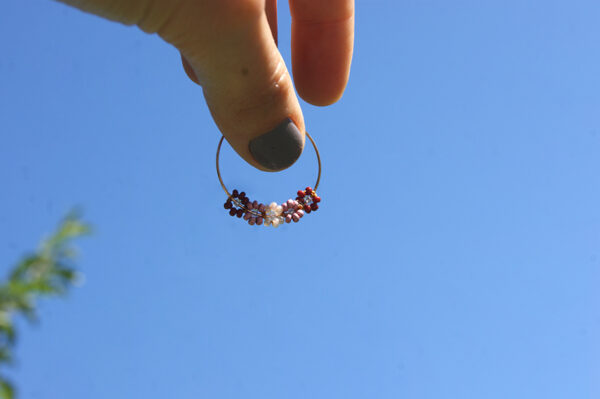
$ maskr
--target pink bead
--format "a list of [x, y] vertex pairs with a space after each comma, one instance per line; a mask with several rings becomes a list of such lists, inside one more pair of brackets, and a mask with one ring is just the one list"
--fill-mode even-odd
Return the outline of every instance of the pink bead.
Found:
[[297, 210], [296, 213], [300, 218], [304, 216], [305, 212], [304, 211], [300, 209], [301, 210]]
[[292, 218], [294, 222], [298, 222], [300, 218], [297, 213], [294, 213], [292, 216]]
[[284, 203], [281, 205], [282, 209], [283, 212], [287, 211], [288, 207], [288, 204], [286, 203]]
[[262, 225], [263, 223], [263, 218], [261, 217], [257, 217], [256, 220], [256, 224], [258, 225]]
[[292, 219], [292, 215], [288, 214], [285, 217], [285, 221], [286, 223], [290, 223]]
[[249, 225], [254, 225], [256, 222], [256, 218], [253, 217], [248, 220]]
[[253, 205], [252, 203], [248, 203], [247, 205], [246, 203], [246, 208], [249, 210], [253, 209]]
[[259, 204], [258, 203], [256, 200], [252, 203], [253, 209], [257, 209]]
[[263, 204], [260, 204], [258, 208], [259, 211], [261, 212], [265, 212], [266, 208], [267, 207]]
[[246, 212], [243, 217], [244, 220], [249, 220], [251, 218], [251, 214], [248, 212]]
[[288, 208], [292, 209], [296, 206], [296, 202], [294, 200], [290, 199], [287, 202]]

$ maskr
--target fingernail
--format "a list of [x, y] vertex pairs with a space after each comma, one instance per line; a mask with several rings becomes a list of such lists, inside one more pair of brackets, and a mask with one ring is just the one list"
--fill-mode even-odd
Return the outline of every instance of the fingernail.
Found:
[[249, 149], [255, 160], [265, 168], [273, 171], [277, 171], [285, 169], [294, 164], [301, 154], [303, 146], [302, 134], [290, 118], [286, 118], [272, 130], [250, 141], [249, 145]]

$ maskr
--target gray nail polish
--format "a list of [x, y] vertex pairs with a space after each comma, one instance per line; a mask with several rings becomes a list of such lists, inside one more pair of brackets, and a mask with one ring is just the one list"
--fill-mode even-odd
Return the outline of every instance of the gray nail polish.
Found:
[[302, 152], [303, 146], [302, 134], [290, 118], [286, 118], [272, 130], [250, 141], [249, 146], [249, 150], [257, 162], [265, 168], [273, 171], [277, 171], [285, 169], [292, 165], [298, 159]]

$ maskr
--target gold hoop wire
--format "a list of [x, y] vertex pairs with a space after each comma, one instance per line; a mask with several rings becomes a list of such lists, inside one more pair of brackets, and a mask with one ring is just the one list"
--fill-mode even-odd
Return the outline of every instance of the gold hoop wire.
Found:
[[[220, 171], [219, 162], [220, 152], [222, 144], [224, 140], [224, 136], [222, 136], [218, 144], [216, 155], [216, 169], [218, 178], [222, 188], [226, 193], [229, 198], [231, 195], [227, 189], [222, 179]], [[321, 172], [322, 166], [319, 152], [315, 142], [308, 132], [304, 132], [309, 139], [315, 151], [317, 157], [318, 165], [318, 174], [316, 182], [314, 186], [314, 190], [316, 191], [319, 185], [321, 176]]]

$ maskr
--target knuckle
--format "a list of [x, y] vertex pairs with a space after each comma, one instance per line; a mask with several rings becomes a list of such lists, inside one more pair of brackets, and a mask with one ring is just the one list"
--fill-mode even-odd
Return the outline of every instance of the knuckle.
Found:
[[215, 12], [219, 17], [231, 22], [239, 22], [258, 19], [264, 14], [265, 6], [264, 0], [220, 0], [215, 3]]

